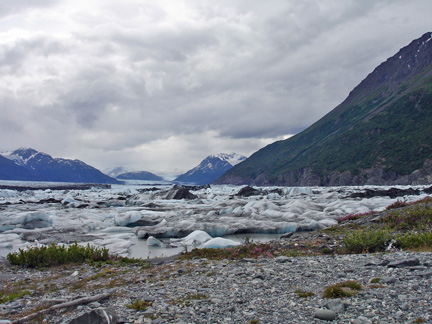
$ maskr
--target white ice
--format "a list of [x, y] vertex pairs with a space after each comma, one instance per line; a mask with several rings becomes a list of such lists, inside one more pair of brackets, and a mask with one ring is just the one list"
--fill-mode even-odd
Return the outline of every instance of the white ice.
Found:
[[[14, 190], [0, 190], [0, 256], [22, 245], [33, 243], [21, 241], [19, 237], [22, 233], [59, 233], [59, 241], [64, 236], [90, 239], [90, 243], [107, 247], [114, 253], [127, 254], [131, 249], [132, 239], [154, 237], [158, 240], [162, 238], [184, 238], [189, 245], [188, 235], [197, 231], [202, 234], [192, 237], [189, 241], [199, 243], [222, 236], [247, 233], [268, 234], [283, 234], [300, 228], [314, 229], [331, 226], [337, 223], [337, 219], [347, 215], [381, 210], [398, 200], [387, 197], [377, 197], [368, 199], [348, 198], [351, 193], [364, 191], [366, 187], [317, 187], [309, 188], [274, 187], [258, 188], [263, 194], [246, 198], [235, 196], [242, 187], [236, 186], [216, 186], [191, 192], [199, 198], [191, 200], [179, 200], [165, 199], [171, 187], [166, 185], [158, 187], [159, 191], [146, 190], [152, 186], [134, 185], [115, 185], [110, 189], [72, 190], [39, 190], [18, 192]], [[149, 226], [129, 227], [138, 221], [151, 222], [157, 225]], [[427, 195], [401, 197], [397, 199], [409, 201], [421, 199]], [[38, 203], [46, 199], [53, 199], [59, 203]], [[389, 187], [376, 187], [366, 188], [376, 189], [388, 189]]]

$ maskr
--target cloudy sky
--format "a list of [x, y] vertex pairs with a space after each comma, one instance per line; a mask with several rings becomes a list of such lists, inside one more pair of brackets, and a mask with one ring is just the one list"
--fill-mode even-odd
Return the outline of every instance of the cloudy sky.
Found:
[[432, 0], [217, 0], [37, 0], [1, 0], [0, 8], [0, 152], [23, 147], [31, 147], [56, 157], [79, 159], [100, 169], [122, 165], [135, 170], [172, 173], [185, 171], [195, 166], [209, 154], [235, 152], [248, 155], [268, 144], [296, 133], [309, 126], [345, 99], [349, 92], [378, 65], [411, 41], [432, 30], [431, 16]]

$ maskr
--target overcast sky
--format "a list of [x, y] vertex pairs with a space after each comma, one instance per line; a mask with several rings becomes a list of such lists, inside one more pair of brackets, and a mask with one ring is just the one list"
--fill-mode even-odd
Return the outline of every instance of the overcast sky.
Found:
[[119, 166], [155, 172], [183, 172], [195, 166], [209, 154], [234, 152], [249, 155], [268, 144], [296, 133], [309, 126], [342, 102], [353, 88], [378, 65], [413, 40], [432, 29], [432, 1], [428, 0], [217, 0], [36, 0], [0, 0], [0, 152], [29, 146], [56, 157], [79, 159], [99, 169]]

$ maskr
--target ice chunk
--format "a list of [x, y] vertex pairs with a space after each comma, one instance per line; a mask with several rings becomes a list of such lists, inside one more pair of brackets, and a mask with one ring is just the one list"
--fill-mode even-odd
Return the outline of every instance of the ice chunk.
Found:
[[49, 216], [46, 212], [42, 211], [37, 211], [35, 212], [28, 213], [19, 217], [17, 221], [20, 224], [26, 229], [32, 229], [45, 227], [49, 227], [53, 224]]
[[114, 216], [114, 224], [118, 226], [126, 226], [130, 224], [135, 223], [139, 220], [140, 220], [142, 216], [140, 212], [136, 211], [132, 211], [124, 214]]
[[204, 243], [212, 239], [212, 238], [207, 232], [200, 230], [196, 230], [191, 233], [185, 237], [181, 239], [173, 239], [170, 241], [175, 242], [179, 242], [183, 245], [192, 245], [198, 243]]
[[166, 245], [161, 241], [152, 236], [149, 236], [147, 240], [148, 247], [149, 246], [156, 246], [163, 247]]
[[334, 226], [338, 224], [338, 221], [334, 219], [326, 218], [327, 219], [323, 219], [318, 222], [325, 227], [330, 227]]
[[240, 245], [241, 245], [241, 243], [228, 239], [218, 237], [210, 240], [205, 243], [204, 243], [203, 247], [206, 248], [218, 249], [230, 247], [234, 247]]

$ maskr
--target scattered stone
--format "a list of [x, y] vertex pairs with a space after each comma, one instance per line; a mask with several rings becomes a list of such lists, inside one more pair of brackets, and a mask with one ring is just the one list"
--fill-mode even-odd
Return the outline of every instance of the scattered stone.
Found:
[[337, 314], [337, 313], [332, 310], [326, 309], [315, 309], [314, 316], [315, 317], [319, 319], [328, 321], [332, 321], [336, 318]]
[[281, 240], [285, 240], [291, 238], [294, 234], [294, 232], [291, 232], [283, 234], [280, 238]]
[[96, 309], [84, 314], [70, 321], [69, 324], [116, 324], [117, 322], [117, 315], [116, 315], [114, 310], [112, 309]]
[[416, 266], [420, 264], [420, 262], [418, 258], [409, 258], [411, 259], [400, 260], [396, 260], [391, 262], [387, 264], [387, 267], [392, 268], [396, 268], [409, 267]]
[[358, 318], [354, 320], [353, 324], [372, 324], [373, 322], [367, 318], [363, 316], [362, 316], [358, 317]]
[[329, 309], [330, 310], [334, 311], [336, 313], [340, 313], [344, 311], [345, 309], [345, 305], [342, 301], [341, 299], [335, 299], [325, 304], [325, 307]]

